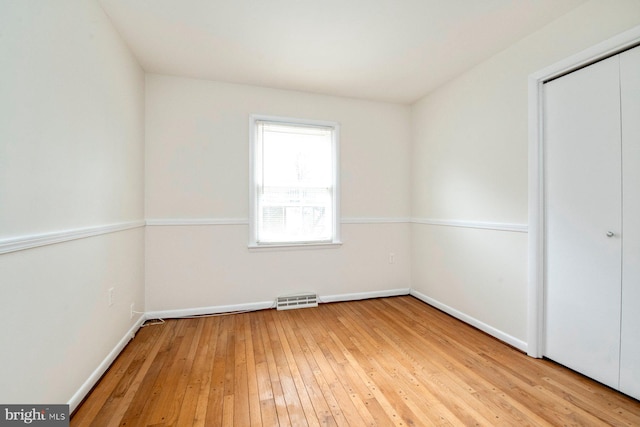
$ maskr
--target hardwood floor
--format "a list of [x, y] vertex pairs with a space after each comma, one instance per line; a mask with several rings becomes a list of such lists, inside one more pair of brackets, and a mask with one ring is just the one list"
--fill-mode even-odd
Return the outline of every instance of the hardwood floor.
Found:
[[70, 426], [191, 426], [260, 425], [325, 426], [522, 425], [581, 425], [640, 425], [640, 402], [586, 378], [550, 361], [533, 359], [481, 332], [409, 296], [341, 303], [323, 304], [316, 308], [286, 311], [266, 310], [249, 313], [193, 319], [167, 320], [165, 324], [142, 328], [72, 417]]

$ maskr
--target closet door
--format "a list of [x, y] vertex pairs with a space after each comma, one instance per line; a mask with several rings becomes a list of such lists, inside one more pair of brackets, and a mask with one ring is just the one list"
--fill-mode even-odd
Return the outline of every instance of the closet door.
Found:
[[640, 400], [640, 46], [620, 55], [621, 65], [620, 73], [621, 79], [622, 130], [623, 152], [623, 228], [624, 232], [623, 249], [623, 264], [621, 353], [620, 390]]
[[546, 232], [545, 241], [546, 261], [545, 294], [545, 356], [612, 387], [618, 388], [620, 351], [621, 277], [622, 242], [621, 237], [621, 158], [619, 60], [616, 56], [564, 76], [545, 84], [544, 127]]

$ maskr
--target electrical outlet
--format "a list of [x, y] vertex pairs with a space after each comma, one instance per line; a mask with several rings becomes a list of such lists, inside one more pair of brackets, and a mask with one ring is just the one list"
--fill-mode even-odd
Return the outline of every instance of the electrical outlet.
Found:
[[134, 315], [135, 311], [134, 313], [134, 303], [131, 303], [130, 308], [130, 319], [133, 319]]
[[114, 292], [115, 288], [113, 287], [112, 287], [108, 289], [108, 306], [111, 307], [114, 303]]
[[393, 252], [389, 253], [389, 264], [395, 264], [395, 253], [391, 253]]

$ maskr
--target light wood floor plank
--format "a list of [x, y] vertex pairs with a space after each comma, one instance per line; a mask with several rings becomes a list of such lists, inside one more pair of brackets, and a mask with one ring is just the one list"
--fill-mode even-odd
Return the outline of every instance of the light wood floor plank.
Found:
[[138, 407], [136, 411], [127, 411], [130, 413], [125, 415], [125, 419], [130, 419], [129, 423], [136, 425], [143, 425], [141, 420], [145, 420], [145, 424], [154, 425], [162, 422], [161, 418], [169, 413], [168, 411], [158, 411], [166, 401], [174, 396], [173, 393], [166, 393], [162, 391], [169, 389], [168, 385], [176, 381], [176, 359], [180, 353], [185, 351], [183, 344], [185, 340], [184, 332], [187, 326], [187, 322], [181, 322], [176, 325], [172, 339], [167, 342], [160, 351], [161, 356], [156, 358], [159, 363], [152, 365], [154, 376], [146, 375], [143, 384], [148, 392], [142, 392], [148, 395], [148, 399]]
[[317, 308], [286, 311], [266, 310], [248, 313], [175, 320], [141, 329], [71, 418], [71, 426], [339, 426], [524, 425], [547, 426], [578, 425], [601, 426], [640, 426], [640, 402], [548, 360], [533, 359], [485, 334], [409, 296], [340, 303], [322, 304]]
[[93, 399], [85, 401], [74, 414], [74, 422], [89, 424], [92, 420], [99, 419], [105, 426], [107, 413], [109, 418], [115, 414], [113, 408], [117, 408], [134, 381], [137, 377], [136, 375], [144, 364], [149, 358], [150, 349], [156, 346], [160, 335], [163, 331], [158, 328], [143, 328], [137, 333], [137, 346], [127, 346], [114, 362], [100, 382], [102, 392]]
[[282, 389], [284, 401], [289, 419], [293, 426], [308, 426], [300, 397], [295, 384], [292, 371], [297, 368], [290, 365], [285, 353], [285, 347], [288, 345], [286, 341], [282, 341], [278, 331], [278, 325], [280, 316], [271, 316], [276, 311], [270, 311], [265, 314], [271, 318], [267, 325], [267, 329], [272, 345], [273, 359], [275, 363], [277, 375]]
[[[273, 399], [278, 421], [278, 425], [284, 426], [291, 425], [283, 388], [281, 383], [271, 338], [268, 331], [268, 323], [273, 321], [267, 312], [261, 312], [256, 315], [260, 317], [260, 334], [262, 338], [262, 345], [264, 346], [266, 365], [270, 380], [273, 395]], [[279, 343], [273, 343], [276, 351]]]
[[[308, 366], [303, 358], [297, 358], [294, 353], [295, 348], [299, 354], [299, 346], [295, 337], [290, 330], [291, 321], [288, 317], [284, 317], [282, 322], [276, 322], [276, 330], [278, 334], [278, 338], [282, 345], [283, 351], [298, 395], [307, 424], [311, 427], [320, 426], [319, 421], [320, 417], [317, 414], [307, 388], [304, 377], [301, 371], [308, 369]], [[288, 326], [288, 332], [284, 329]], [[309, 389], [315, 389], [312, 385]]]
[[176, 425], [186, 425], [203, 426], [206, 413], [206, 404], [204, 404], [208, 399], [208, 395], [211, 378], [211, 373], [215, 351], [215, 339], [218, 322], [207, 321], [200, 319], [198, 324], [199, 332], [197, 339], [197, 348], [192, 370], [189, 374], [187, 389], [184, 399], [185, 404], [183, 406], [178, 419]]
[[251, 327], [251, 322], [248, 316], [242, 317], [243, 323], [246, 357], [247, 381], [249, 404], [249, 414], [250, 424], [255, 426], [262, 425], [261, 406], [259, 389], [258, 388], [258, 377], [256, 371], [256, 360]]
[[269, 373], [265, 351], [261, 336], [262, 336], [260, 316], [252, 316], [251, 321], [251, 326], [253, 341], [255, 372], [258, 390], [262, 424], [265, 425], [278, 425], [278, 420], [271, 379]]
[[[502, 413], [501, 420], [518, 425], [522, 422], [522, 411], [529, 412], [526, 408], [522, 408], [515, 402], [503, 402], [504, 398], [499, 398], [494, 384], [485, 380], [480, 376], [475, 374], [478, 362], [476, 354], [465, 355], [465, 348], [456, 348], [455, 351], [465, 356], [462, 364], [457, 363], [448, 356], [449, 352], [436, 348], [426, 353], [412, 344], [421, 336], [415, 332], [419, 329], [419, 325], [406, 325], [381, 322], [380, 327], [376, 329], [381, 331], [379, 339], [384, 340], [390, 343], [389, 347], [398, 353], [394, 357], [399, 360], [403, 360], [403, 353], [407, 353], [409, 359], [416, 359], [434, 361], [442, 360], [447, 362], [441, 368], [441, 372], [451, 371], [467, 373], [466, 377], [461, 377], [466, 385], [470, 385], [476, 396], [481, 391], [489, 391], [490, 401], [483, 403], [484, 407], [493, 407], [494, 413], [498, 412]], [[391, 345], [403, 339], [402, 337], [408, 337], [406, 345], [400, 347]], [[536, 419], [535, 414], [527, 413], [528, 417], [540, 424], [541, 419]], [[436, 377], [441, 381], [446, 381], [447, 374]], [[453, 405], [451, 409], [455, 410], [455, 403], [460, 401], [449, 401], [448, 404]], [[392, 317], [386, 309], [383, 316]], [[433, 376], [425, 383], [435, 382]], [[504, 407], [509, 407], [509, 413], [505, 413]], [[462, 413], [473, 410], [473, 406], [466, 410]], [[495, 423], [495, 417], [493, 417], [491, 423]], [[446, 345], [452, 344], [449, 339]], [[459, 377], [460, 373], [455, 375]], [[416, 371], [416, 375], [420, 372]]]
[[234, 352], [235, 356], [234, 365], [234, 375], [233, 402], [234, 414], [233, 421], [235, 425], [243, 425], [247, 426], [251, 425], [250, 411], [249, 398], [250, 400], [248, 377], [248, 360], [250, 359], [247, 354], [247, 349], [245, 335], [244, 321], [247, 316], [236, 316], [238, 334], [236, 335]]
[[[201, 369], [192, 373], [192, 380], [195, 390], [196, 384], [199, 384], [199, 390], [193, 422], [194, 426], [202, 427], [206, 425], [207, 408], [213, 380], [213, 368], [217, 345], [217, 338], [219, 334], [220, 323], [219, 319], [207, 321], [203, 319], [205, 326], [202, 336], [202, 341], [200, 354], [202, 357], [201, 361], [196, 362], [196, 366], [201, 367]], [[179, 422], [179, 425], [188, 425], [188, 419], [184, 424]]]
[[[197, 347], [197, 320], [191, 319], [186, 319], [184, 323], [185, 327], [180, 338], [181, 342], [177, 352], [169, 365], [161, 372], [160, 389], [165, 389], [174, 390], [174, 393], [162, 393], [158, 399], [155, 408], [150, 408], [150, 424], [158, 424], [175, 425], [180, 412], [183, 406], [183, 400], [186, 392], [188, 376], [192, 369]], [[156, 408], [163, 408], [160, 411]]]
[[[441, 403], [437, 396], [444, 390], [449, 393], [459, 395], [463, 400], [467, 394], [455, 388], [455, 384], [447, 384], [441, 373], [443, 367], [430, 366], [420, 361], [431, 360], [431, 354], [425, 354], [423, 358], [416, 357], [406, 346], [410, 345], [413, 350], [420, 350], [414, 348], [411, 338], [404, 346], [399, 346], [397, 340], [377, 327], [371, 329], [372, 341], [386, 343], [390, 352], [395, 365], [395, 375], [403, 375], [407, 378], [406, 387], [417, 390], [413, 393], [420, 394], [414, 398], [421, 400], [427, 406], [439, 406]], [[465, 410], [461, 412], [457, 400], [449, 411], [441, 409], [437, 411], [431, 408], [431, 413], [444, 412], [448, 413], [444, 419], [433, 419], [433, 423], [445, 422], [448, 417], [453, 423], [460, 422], [466, 425], [491, 425], [491, 423], [473, 407], [473, 401], [465, 400]], [[399, 390], [399, 394], [405, 394], [403, 390]], [[402, 372], [397, 371], [402, 367]], [[345, 328], [349, 324], [345, 322]], [[454, 417], [453, 413], [459, 414]], [[458, 418], [462, 415], [462, 419]]]
[[[121, 424], [126, 425], [137, 425], [141, 420], [140, 414], [146, 402], [146, 398], [149, 394], [167, 355], [166, 351], [173, 339], [175, 331], [170, 328], [162, 328], [162, 333], [152, 348], [148, 357], [135, 375], [135, 378], [123, 397], [122, 401], [118, 406], [114, 407], [112, 412], [103, 412], [108, 416], [108, 420], [102, 421], [100, 418], [92, 420], [89, 425], [96, 425], [117, 426]], [[137, 398], [137, 396], [146, 396], [143, 399]]]
[[[398, 360], [395, 356], [397, 343], [393, 342], [388, 346], [377, 336], [376, 327], [366, 329], [358, 325], [352, 325], [353, 333], [342, 338], [337, 337], [336, 332], [342, 332], [348, 335], [350, 323], [346, 322], [346, 317], [339, 316], [338, 320], [342, 322], [330, 334], [336, 337], [335, 341], [338, 345], [342, 342], [351, 342], [355, 345], [349, 350], [350, 362], [353, 369], [358, 370], [362, 367], [369, 378], [375, 378], [376, 387], [373, 389], [377, 399], [383, 403], [387, 399], [393, 408], [393, 418], [398, 424], [415, 425], [419, 420], [428, 421], [430, 425], [451, 425], [457, 418], [448, 411], [431, 395], [425, 391], [419, 395], [415, 395], [410, 379], [411, 377], [401, 366]], [[366, 355], [376, 350], [378, 348], [378, 358], [367, 358]], [[345, 312], [345, 316], [354, 314]], [[395, 398], [388, 399], [388, 395]], [[339, 307], [344, 310], [345, 306]]]
[[337, 347], [328, 331], [335, 327], [332, 325], [326, 325], [327, 321], [317, 317], [313, 330], [315, 335], [322, 336], [323, 339], [320, 345], [324, 350], [323, 355], [329, 362], [335, 375], [346, 395], [350, 400], [353, 407], [345, 408], [344, 404], [340, 405], [343, 410], [348, 410], [352, 415], [348, 416], [351, 420], [355, 419], [357, 413], [360, 418], [358, 423], [363, 426], [370, 425], [375, 425], [375, 419], [371, 413], [366, 402], [371, 396], [370, 392], [365, 383], [357, 374], [356, 372], [348, 368], [348, 359], [345, 353]]
[[216, 343], [212, 369], [210, 385], [208, 393], [208, 398], [206, 407], [205, 426], [222, 425], [224, 396], [227, 344], [228, 334], [230, 331], [232, 316], [228, 317], [213, 317], [208, 319], [219, 322], [219, 332], [216, 338]]
[[305, 344], [294, 316], [289, 312], [285, 322], [282, 323], [283, 332], [289, 344], [290, 350], [289, 355], [295, 362], [298, 367], [297, 372], [300, 378], [300, 387], [303, 387], [311, 405], [310, 415], [307, 416], [307, 420], [310, 425], [336, 425], [327, 402], [313, 373], [313, 370], [305, 353], [309, 351]]
[[[336, 318], [325, 318], [317, 312], [310, 313], [309, 317], [313, 316], [314, 321], [306, 323], [310, 332], [306, 337], [309, 344], [313, 336], [315, 339], [313, 348], [316, 360], [329, 384], [337, 403], [337, 410], [333, 412], [337, 422], [342, 425], [342, 416], [347, 425], [352, 424], [356, 421], [361, 425], [369, 425], [374, 418], [365, 402], [370, 396], [367, 385], [358, 377], [357, 373], [347, 368], [348, 361], [344, 354], [335, 348], [334, 343], [328, 332], [335, 327]], [[359, 394], [353, 390], [362, 390]]]
[[[322, 395], [328, 407], [328, 412], [323, 412], [321, 416], [321, 424], [326, 425], [348, 426], [348, 423], [337, 399], [333, 391], [336, 387], [329, 383], [333, 378], [333, 371], [327, 368], [324, 364], [324, 357], [321, 353], [317, 344], [312, 338], [310, 331], [314, 329], [311, 322], [306, 322], [303, 328], [297, 328], [295, 331], [299, 344], [307, 362], [313, 382], [307, 382], [308, 386], [313, 387], [317, 387], [316, 393]], [[324, 366], [324, 371], [329, 374], [329, 382], [322, 371]], [[294, 317], [296, 325], [300, 324], [298, 318]]]

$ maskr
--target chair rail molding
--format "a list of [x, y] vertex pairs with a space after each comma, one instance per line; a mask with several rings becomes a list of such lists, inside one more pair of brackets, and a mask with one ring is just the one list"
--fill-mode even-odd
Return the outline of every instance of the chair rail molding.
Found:
[[131, 221], [80, 228], [55, 231], [21, 236], [4, 239], [0, 239], [0, 255], [13, 252], [80, 239], [133, 229], [146, 226], [144, 220]]
[[508, 223], [497, 222], [475, 221], [464, 220], [442, 219], [420, 218], [412, 218], [411, 222], [415, 224], [419, 224], [454, 227], [466, 228], [483, 229], [499, 231], [517, 232], [524, 233], [528, 232], [528, 224]]

